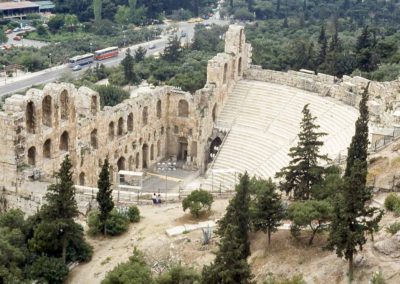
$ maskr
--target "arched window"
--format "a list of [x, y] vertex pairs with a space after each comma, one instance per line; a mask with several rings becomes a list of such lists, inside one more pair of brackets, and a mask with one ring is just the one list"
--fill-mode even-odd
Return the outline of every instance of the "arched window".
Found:
[[118, 171], [122, 171], [125, 170], [125, 159], [124, 157], [120, 157], [117, 162]]
[[132, 132], [133, 130], [133, 113], [131, 113], [128, 115], [127, 122], [127, 128], [129, 132]]
[[150, 159], [151, 161], [154, 160], [154, 144], [152, 144], [150, 148]]
[[226, 84], [227, 75], [227, 71], [228, 65], [226, 62], [224, 66], [223, 77], [223, 84]]
[[124, 122], [122, 116], [120, 119], [119, 117], [118, 124], [118, 130], [117, 132], [118, 136], [124, 135], [123, 134], [123, 128], [124, 128], [123, 126]]
[[148, 146], [147, 144], [143, 144], [142, 149], [142, 167], [143, 169], [147, 169], [148, 165]]
[[157, 118], [160, 119], [162, 115], [162, 109], [161, 100], [158, 100], [157, 103]]
[[42, 121], [43, 125], [50, 127], [52, 127], [52, 98], [48, 95], [43, 99], [42, 104]]
[[67, 131], [64, 131], [61, 136], [60, 139], [60, 144], [59, 149], [62, 151], [68, 151], [69, 149], [69, 135]]
[[240, 56], [238, 63], [238, 76], [241, 76], [242, 68], [242, 59]]
[[83, 172], [81, 172], [79, 176], [79, 185], [84, 186], [85, 184], [85, 173]]
[[138, 153], [136, 153], [135, 166], [136, 169], [140, 168], [139, 167], [140, 158], [140, 154]]
[[27, 131], [34, 134], [35, 132], [36, 125], [35, 116], [35, 107], [33, 102], [29, 102], [27, 105], [26, 110], [26, 123]]
[[98, 149], [98, 144], [97, 133], [97, 129], [95, 129], [91, 132], [90, 137], [90, 139], [91, 145], [93, 149]]
[[114, 138], [115, 132], [114, 127], [114, 123], [112, 120], [109, 124], [108, 131], [108, 135], [110, 140], [113, 140]]
[[32, 166], [35, 166], [36, 164], [36, 148], [33, 146], [28, 149], [28, 164]]
[[51, 158], [51, 139], [47, 139], [43, 145], [43, 157], [46, 158]]
[[160, 157], [161, 153], [161, 143], [159, 139], [157, 142], [157, 157]]
[[181, 99], [178, 104], [178, 116], [181, 117], [188, 117], [189, 113], [189, 106], [187, 101], [182, 99]]
[[92, 115], [96, 115], [98, 106], [98, 103], [97, 96], [92, 96], [91, 99], [91, 111]]
[[142, 123], [143, 125], [147, 125], [148, 121], [148, 108], [147, 106], [143, 108], [142, 115]]
[[60, 103], [61, 119], [63, 120], [67, 120], [69, 116], [69, 105], [68, 92], [65, 90], [61, 92], [60, 99]]

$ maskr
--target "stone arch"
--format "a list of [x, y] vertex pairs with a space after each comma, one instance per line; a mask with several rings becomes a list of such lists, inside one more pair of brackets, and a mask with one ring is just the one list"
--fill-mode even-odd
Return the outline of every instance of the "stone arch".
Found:
[[228, 65], [227, 63], [224, 64], [223, 77], [223, 84], [226, 84], [227, 77], [227, 73]]
[[215, 124], [217, 113], [217, 104], [214, 104], [214, 106], [212, 112], [212, 120]]
[[98, 100], [97, 96], [92, 96], [91, 99], [91, 111], [92, 115], [96, 115], [98, 107]]
[[79, 184], [80, 186], [84, 186], [85, 184], [85, 173], [83, 172], [81, 172], [79, 176]]
[[154, 159], [154, 144], [151, 144], [150, 149], [150, 161], [153, 161]]
[[148, 157], [149, 155], [149, 151], [148, 147], [149, 148], [147, 144], [145, 144], [147, 143], [143, 144], [142, 149], [142, 167], [143, 169], [147, 169], [149, 165]]
[[61, 136], [60, 138], [60, 142], [59, 149], [62, 151], [68, 151], [69, 149], [69, 135], [67, 131], [64, 131]]
[[26, 120], [26, 127], [28, 132], [33, 134], [35, 133], [36, 125], [36, 121], [35, 106], [33, 102], [31, 101], [27, 104], [26, 108], [26, 112], [25, 116]]
[[119, 117], [118, 124], [117, 135], [119, 136], [123, 135], [124, 129], [124, 121], [122, 117], [120, 119]]
[[157, 111], [157, 118], [160, 119], [162, 115], [162, 104], [160, 98], [157, 102], [156, 113]]
[[117, 162], [117, 165], [118, 171], [122, 171], [126, 169], [126, 160], [123, 156], [119, 158]]
[[127, 118], [127, 130], [130, 132], [134, 131], [133, 130], [133, 113], [130, 113]]
[[108, 136], [110, 140], [113, 140], [114, 139], [115, 131], [114, 123], [112, 120], [109, 124], [108, 129]]
[[192, 141], [191, 145], [191, 149], [190, 154], [191, 152], [191, 157], [197, 157], [197, 141]]
[[143, 108], [142, 115], [142, 125], [147, 125], [148, 121], [148, 108], [147, 106]]
[[52, 99], [50, 95], [46, 95], [48, 96], [45, 96], [42, 102], [42, 121], [43, 125], [50, 127], [52, 127]]
[[157, 142], [157, 157], [160, 157], [161, 155], [161, 142], [159, 139]]
[[186, 161], [186, 159], [188, 155], [188, 142], [187, 138], [184, 137], [180, 137], [178, 140], [178, 152], [177, 159], [182, 161]]
[[36, 164], [36, 148], [33, 146], [28, 149], [28, 164], [32, 166], [35, 166]]
[[178, 116], [181, 117], [188, 117], [189, 115], [189, 105], [187, 101], [183, 99], [180, 99], [178, 103]]
[[63, 90], [61, 93], [60, 98], [60, 103], [61, 119], [64, 120], [68, 120], [69, 116], [69, 99], [67, 90]]
[[138, 153], [136, 153], [135, 166], [136, 169], [140, 168], [139, 167], [140, 158], [140, 154]]
[[240, 57], [238, 61], [238, 76], [241, 76], [242, 70], [242, 58]]
[[128, 170], [131, 171], [133, 170], [134, 163], [134, 159], [133, 156], [130, 156], [128, 160]]
[[47, 139], [43, 145], [43, 157], [46, 158], [50, 159], [51, 157], [51, 152], [52, 148], [51, 139]]
[[97, 133], [97, 129], [95, 129], [91, 132], [90, 136], [90, 140], [91, 146], [93, 149], [98, 149], [98, 142]]

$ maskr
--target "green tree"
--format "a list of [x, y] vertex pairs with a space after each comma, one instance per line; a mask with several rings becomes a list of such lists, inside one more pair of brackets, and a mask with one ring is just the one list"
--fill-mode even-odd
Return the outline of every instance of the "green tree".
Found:
[[125, 58], [121, 61], [121, 64], [123, 67], [124, 74], [126, 82], [131, 83], [136, 81], [136, 75], [134, 72], [134, 59], [131, 54], [130, 51], [129, 47], [126, 52]]
[[[95, 87], [95, 91], [99, 92], [100, 97], [100, 101], [101, 107], [108, 106], [114, 106], [129, 98], [129, 93], [125, 90], [120, 87], [110, 84], [110, 85], [103, 86], [105, 85], [99, 85]], [[112, 74], [116, 74], [118, 72], [116, 72]]]
[[118, 24], [123, 25], [127, 25], [131, 22], [130, 15], [130, 8], [126, 6], [122, 5], [119, 5], [116, 13], [114, 19]]
[[174, 62], [178, 60], [180, 57], [182, 51], [181, 46], [180, 40], [177, 35], [170, 37], [166, 46], [164, 50], [163, 58], [168, 61], [170, 62]]
[[114, 207], [114, 203], [112, 197], [112, 191], [110, 179], [109, 164], [107, 157], [104, 161], [99, 177], [98, 182], [98, 192], [96, 197], [99, 207], [99, 219], [101, 224], [102, 230], [105, 236], [107, 231], [106, 228], [106, 224], [110, 214]]
[[231, 200], [227, 208], [226, 212], [224, 216], [219, 222], [219, 226], [217, 232], [217, 233], [221, 238], [227, 234], [225, 232], [229, 224], [236, 226], [238, 238], [240, 240], [241, 248], [241, 255], [243, 259], [247, 259], [250, 254], [250, 246], [248, 236], [251, 221], [250, 216], [249, 208], [250, 200], [250, 185], [249, 176], [247, 172], [240, 177], [240, 181], [236, 188], [236, 193], [235, 197]]
[[93, 6], [94, 18], [96, 22], [100, 21], [102, 18], [102, 9], [103, 1], [101, 0], [93, 0]]
[[292, 222], [292, 226], [291, 230], [296, 236], [300, 229], [311, 229], [311, 234], [308, 244], [312, 245], [315, 235], [325, 230], [327, 226], [327, 222], [330, 220], [331, 216], [332, 209], [330, 204], [328, 201], [320, 200], [307, 200], [305, 201], [300, 201], [292, 203], [289, 207], [288, 212], [289, 217]]
[[276, 191], [276, 184], [270, 179], [266, 180], [258, 179], [252, 179], [251, 184], [255, 191], [255, 197], [252, 202], [252, 210], [251, 219], [255, 229], [260, 230], [267, 233], [268, 239], [268, 244], [270, 244], [271, 236], [272, 233], [277, 231], [277, 228], [282, 224], [281, 222], [285, 216], [285, 212], [281, 197]]
[[5, 33], [4, 28], [0, 28], [0, 43], [5, 43], [9, 40], [8, 39]]
[[199, 218], [201, 213], [205, 211], [209, 211], [214, 200], [213, 201], [213, 197], [209, 192], [202, 190], [193, 190], [187, 197], [183, 199], [182, 203], [183, 211], [185, 211], [189, 209], [191, 214], [197, 218]]
[[61, 165], [59, 172], [56, 173], [56, 183], [49, 186], [45, 198], [47, 203], [42, 206], [40, 213], [41, 221], [35, 228], [33, 238], [29, 241], [32, 248], [39, 253], [46, 253], [55, 251], [61, 254], [62, 263], [66, 263], [67, 253], [67, 247], [74, 242], [84, 242], [82, 227], [73, 221], [78, 215], [78, 209], [75, 197], [75, 190], [72, 178], [72, 164], [67, 154]]
[[47, 29], [42, 25], [39, 25], [36, 30], [37, 34], [40, 36], [44, 37], [48, 35]]
[[280, 189], [288, 194], [293, 193], [294, 199], [297, 200], [306, 200], [310, 198], [312, 193], [311, 189], [313, 185], [321, 182], [324, 171], [324, 168], [317, 163], [328, 160], [327, 156], [319, 154], [319, 149], [323, 146], [323, 142], [318, 139], [327, 134], [317, 131], [320, 126], [315, 123], [316, 117], [313, 117], [309, 109], [309, 105], [308, 104], [303, 107], [303, 118], [300, 124], [301, 131], [298, 135], [298, 141], [297, 146], [290, 149], [289, 155], [292, 159], [287, 167], [284, 167], [276, 176], [282, 179], [280, 183]]
[[372, 199], [372, 190], [366, 186], [367, 168], [368, 130], [368, 126], [369, 116], [367, 104], [368, 98], [368, 85], [362, 96], [359, 107], [360, 115], [356, 122], [356, 130], [349, 148], [347, 162], [344, 177], [344, 184], [335, 196], [333, 213], [327, 247], [332, 250], [335, 250], [338, 257], [343, 257], [348, 261], [349, 267], [348, 272], [349, 280], [352, 281], [353, 277], [353, 260], [356, 253], [361, 250], [367, 241], [367, 233], [372, 234], [378, 230], [378, 225], [384, 212], [368, 205]]
[[241, 229], [236, 225], [228, 224], [225, 229], [224, 234], [219, 245], [218, 244], [219, 250], [216, 254], [215, 261], [208, 266], [203, 266], [202, 277], [202, 284], [225, 284], [236, 283], [247, 284], [254, 283], [252, 279], [253, 277], [249, 264], [247, 262], [246, 258], [243, 258], [243, 248], [242, 237], [238, 233]]
[[64, 25], [64, 16], [62, 15], [56, 15], [51, 17], [47, 24], [51, 32], [52, 30], [53, 34], [54, 32], [58, 32]]
[[79, 23], [78, 17], [76, 15], [68, 14], [66, 16], [65, 14], [64, 23], [65, 27], [70, 31], [75, 31], [75, 30]]
[[147, 49], [141, 46], [135, 50], [135, 52], [134, 56], [135, 62], [140, 62], [144, 60], [147, 52]]
[[37, 280], [39, 284], [40, 283], [46, 283], [50, 284], [63, 283], [67, 276], [69, 272], [68, 267], [58, 258], [43, 256], [36, 258], [29, 269], [29, 276], [33, 279]]
[[155, 282], [158, 284], [191, 284], [200, 283], [201, 277], [198, 272], [196, 272], [193, 268], [187, 267], [184, 266], [179, 263], [179, 264], [173, 266], [169, 268], [167, 272], [165, 272], [157, 278]]
[[372, 33], [366, 25], [361, 34], [357, 39], [357, 42], [355, 50], [357, 61], [357, 65], [360, 70], [368, 72], [375, 70], [378, 66], [379, 60], [375, 47], [376, 46], [376, 42], [375, 38]]

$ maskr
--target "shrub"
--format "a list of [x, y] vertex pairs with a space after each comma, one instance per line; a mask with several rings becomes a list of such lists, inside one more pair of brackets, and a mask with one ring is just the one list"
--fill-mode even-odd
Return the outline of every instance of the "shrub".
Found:
[[209, 192], [202, 190], [195, 190], [188, 196], [182, 201], [183, 211], [185, 211], [189, 209], [191, 214], [197, 218], [198, 218], [203, 211], [209, 211], [213, 202], [213, 197]]
[[384, 204], [385, 208], [389, 211], [395, 211], [397, 208], [400, 208], [400, 198], [397, 194], [393, 193], [390, 193], [385, 199]]
[[386, 229], [387, 232], [392, 234], [393, 235], [397, 233], [399, 230], [400, 232], [400, 222], [397, 222], [390, 224]]
[[35, 260], [29, 270], [29, 274], [31, 278], [37, 280], [38, 283], [63, 283], [67, 276], [69, 272], [68, 268], [59, 258], [55, 258], [51, 257], [41, 256]]
[[264, 281], [263, 284], [306, 284], [305, 280], [304, 280], [302, 275], [296, 275], [291, 278], [284, 278], [278, 279], [271, 273], [269, 273], [267, 277]]
[[130, 257], [128, 262], [122, 263], [115, 267], [112, 271], [108, 272], [105, 278], [101, 283], [104, 284], [125, 283], [148, 284], [154, 283], [150, 269], [147, 265], [142, 254], [135, 249], [133, 254], [134, 255]]
[[193, 268], [183, 266], [180, 264], [171, 267], [168, 271], [164, 273], [156, 279], [156, 283], [159, 284], [172, 284], [179, 283], [186, 284], [184, 283], [190, 284], [188, 283], [193, 284], [200, 283], [200, 274], [196, 272]]
[[99, 85], [95, 87], [95, 90], [99, 93], [101, 106], [114, 106], [120, 103], [124, 100], [129, 98], [129, 93], [123, 89], [117, 86], [111, 85]]
[[[125, 214], [119, 213], [116, 209], [112, 210], [106, 223], [106, 231], [107, 235], [116, 236], [114, 235], [119, 235], [127, 231], [129, 224], [129, 218]], [[88, 222], [89, 229], [88, 233], [93, 236], [101, 233], [102, 227], [99, 218], [99, 212], [97, 211], [89, 213]]]
[[375, 271], [371, 278], [369, 283], [372, 284], [385, 284], [386, 282], [383, 277], [382, 272], [378, 271], [380, 272], [377, 271], [376, 273]]
[[139, 222], [140, 220], [140, 211], [137, 206], [130, 206], [128, 209], [127, 214], [126, 212], [128, 219], [129, 217], [130, 222]]

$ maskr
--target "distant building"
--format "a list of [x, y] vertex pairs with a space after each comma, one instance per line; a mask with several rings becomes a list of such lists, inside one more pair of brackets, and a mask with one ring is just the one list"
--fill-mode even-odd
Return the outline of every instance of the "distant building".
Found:
[[21, 1], [19, 2], [4, 2], [0, 3], [0, 18], [18, 18], [22, 19], [22, 18], [26, 17], [27, 14], [32, 14], [39, 13], [40, 11], [40, 5], [34, 2], [28, 1]]
[[55, 6], [53, 2], [51, 1], [35, 1], [34, 3], [39, 5], [39, 9], [40, 13], [48, 12], [52, 12], [55, 8]]

